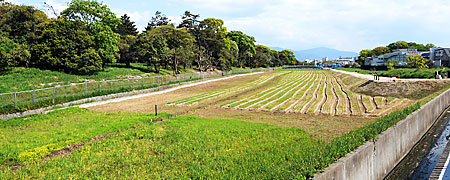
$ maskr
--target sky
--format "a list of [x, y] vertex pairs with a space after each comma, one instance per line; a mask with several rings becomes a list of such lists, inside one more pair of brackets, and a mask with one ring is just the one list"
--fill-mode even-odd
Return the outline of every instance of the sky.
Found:
[[[181, 15], [187, 10], [195, 14], [200, 14], [201, 18], [218, 18], [223, 20], [228, 30], [238, 30], [255, 37], [258, 44], [262, 44], [271, 47], [279, 47], [294, 50], [300, 50], [321, 47], [325, 47], [348, 51], [358, 52], [363, 49], [372, 49], [378, 46], [385, 46], [392, 42], [402, 40], [420, 43], [431, 43], [443, 47], [450, 47], [450, 0], [444, 0], [320, 0], [189, 0], [149, 0], [145, 1], [133, 0], [103, 0], [118, 17], [125, 13], [129, 15], [132, 21], [136, 22], [138, 29], [143, 30], [156, 11], [160, 11], [176, 23], [181, 22]], [[32, 5], [43, 11], [47, 12], [44, 2], [53, 6], [56, 11], [60, 12], [66, 8], [69, 0], [6, 0], [16, 4]], [[47, 13], [50, 17], [52, 13]]]

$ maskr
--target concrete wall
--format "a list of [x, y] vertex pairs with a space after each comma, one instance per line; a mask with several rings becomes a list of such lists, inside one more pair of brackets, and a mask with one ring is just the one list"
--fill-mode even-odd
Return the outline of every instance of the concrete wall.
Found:
[[366, 143], [347, 155], [347, 156], [340, 159], [329, 167], [321, 174], [316, 174], [314, 179], [321, 180], [374, 180], [383, 179], [409, 152], [434, 123], [445, 109], [450, 105], [450, 89], [426, 104], [403, 120], [399, 122], [379, 135], [372, 141]]

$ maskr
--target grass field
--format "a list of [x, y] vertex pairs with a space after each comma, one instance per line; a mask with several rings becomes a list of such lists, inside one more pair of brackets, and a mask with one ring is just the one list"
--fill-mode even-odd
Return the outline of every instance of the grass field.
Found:
[[[399, 121], [444, 90], [437, 91], [419, 100], [402, 97], [395, 97], [372, 96], [358, 93], [353, 90], [362, 80], [327, 71], [309, 70], [300, 71], [277, 71], [237, 77], [176, 90], [169, 93], [153, 95], [135, 99], [95, 106], [88, 109], [70, 108], [55, 111], [48, 114], [31, 116], [0, 121], [0, 179], [308, 179], [348, 153]], [[152, 114], [155, 103], [159, 107], [158, 112], [165, 112], [156, 117]]]
[[[110, 64], [106, 65], [105, 70], [92, 75], [75, 75], [54, 71], [46, 70], [42, 70], [35, 68], [15, 68], [9, 71], [3, 72], [0, 75], [0, 93], [4, 93], [36, 89], [40, 88], [51, 87], [59, 85], [66, 85], [72, 83], [91, 81], [95, 81], [130, 78], [161, 75], [172, 74], [171, 70], [162, 69], [160, 74], [148, 71], [148, 69], [143, 63], [133, 63], [130, 67], [126, 67], [125, 64]], [[182, 73], [190, 73], [195, 71], [191, 69], [188, 69]]]

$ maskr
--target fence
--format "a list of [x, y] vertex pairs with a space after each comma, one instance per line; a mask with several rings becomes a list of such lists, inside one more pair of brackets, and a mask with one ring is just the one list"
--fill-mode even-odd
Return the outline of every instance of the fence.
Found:
[[251, 69], [217, 72], [208, 72], [198, 73], [180, 74], [175, 76], [169, 75], [156, 76], [136, 78], [126, 79], [120, 79], [100, 81], [95, 81], [79, 83], [75, 83], [67, 85], [25, 91], [6, 93], [0, 94], [0, 114], [4, 114], [23, 111], [40, 107], [62, 103], [88, 97], [103, 95], [140, 89], [150, 88], [166, 84], [171, 84], [171, 83], [221, 76], [231, 74], [255, 72], [265, 70], [261, 68], [256, 69]]

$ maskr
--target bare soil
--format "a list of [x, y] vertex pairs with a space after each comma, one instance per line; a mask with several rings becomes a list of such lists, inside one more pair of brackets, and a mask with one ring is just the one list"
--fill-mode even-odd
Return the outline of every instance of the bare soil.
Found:
[[421, 81], [399, 82], [379, 82], [369, 81], [362, 85], [353, 88], [353, 91], [371, 96], [385, 96], [383, 97], [389, 96], [399, 98], [406, 98], [410, 99], [417, 100], [424, 98], [431, 94], [440, 90], [445, 87], [450, 85], [450, 82], [446, 81]]

